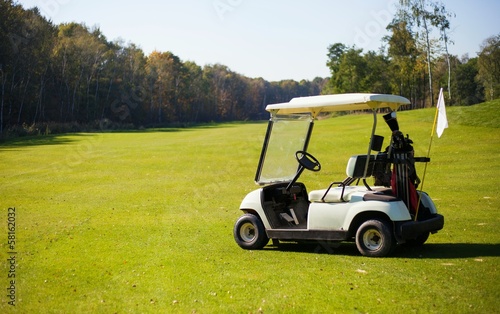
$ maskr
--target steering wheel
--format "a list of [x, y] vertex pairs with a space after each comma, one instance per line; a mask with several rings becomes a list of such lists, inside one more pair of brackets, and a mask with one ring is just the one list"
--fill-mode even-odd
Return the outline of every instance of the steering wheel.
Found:
[[320, 171], [321, 167], [321, 165], [319, 161], [313, 156], [309, 153], [305, 151], [298, 151], [294, 154], [299, 164], [306, 169], [315, 172]]

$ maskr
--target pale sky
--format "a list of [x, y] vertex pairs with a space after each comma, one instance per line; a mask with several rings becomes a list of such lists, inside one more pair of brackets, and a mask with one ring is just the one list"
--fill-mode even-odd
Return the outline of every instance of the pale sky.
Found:
[[[20, 4], [27, 8], [38, 6], [42, 14], [56, 24], [71, 22], [83, 23], [90, 27], [98, 26], [110, 42], [121, 38], [125, 43], [131, 42], [140, 47], [147, 55], [154, 50], [172, 52], [183, 61], [193, 61], [201, 66], [218, 63], [226, 65], [233, 71], [252, 78], [261, 77], [269, 81], [288, 79], [300, 80], [331, 76], [326, 65], [327, 46], [339, 42], [349, 46], [355, 45], [365, 51], [379, 49], [382, 44], [382, 37], [387, 34], [385, 28], [392, 18], [397, 0], [203, 0], [134, 0], [19, 0]], [[460, 57], [467, 53], [474, 58], [486, 38], [500, 33], [500, 24], [498, 17], [500, 10], [500, 0], [443, 0], [447, 10], [455, 13], [456, 17], [451, 19], [451, 30], [449, 36], [455, 43], [449, 47], [450, 53]]]

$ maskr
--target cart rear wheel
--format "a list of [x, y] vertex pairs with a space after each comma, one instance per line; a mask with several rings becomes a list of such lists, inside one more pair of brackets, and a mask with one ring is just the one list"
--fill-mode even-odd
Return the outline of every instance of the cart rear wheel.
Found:
[[260, 219], [256, 216], [252, 214], [245, 214], [239, 218], [236, 222], [233, 230], [233, 234], [236, 242], [241, 248], [246, 249], [261, 249], [268, 243], [269, 239], [266, 234], [264, 226]]
[[378, 257], [386, 256], [391, 252], [395, 246], [395, 240], [392, 234], [390, 225], [386, 221], [374, 219], [375, 220], [369, 220], [363, 223], [358, 229], [356, 233], [356, 244], [359, 251], [363, 256]]

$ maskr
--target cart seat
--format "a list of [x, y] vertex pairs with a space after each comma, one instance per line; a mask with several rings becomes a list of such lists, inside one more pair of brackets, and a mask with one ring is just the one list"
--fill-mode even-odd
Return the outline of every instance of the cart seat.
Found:
[[[366, 155], [355, 155], [350, 157], [346, 167], [346, 172], [347, 178], [341, 182], [332, 182], [328, 189], [316, 190], [309, 192], [309, 200], [312, 202], [325, 202], [329, 203], [342, 202], [349, 202], [353, 193], [363, 191], [371, 190], [364, 179], [365, 186], [349, 186], [357, 179], [362, 179], [364, 174], [367, 157]], [[370, 154], [370, 161], [368, 167], [366, 176], [368, 177], [372, 175], [373, 169], [373, 165], [372, 161], [376, 160], [376, 156]], [[338, 187], [333, 187], [334, 184], [338, 184]]]
[[[328, 189], [316, 190], [309, 192], [309, 198], [310, 202], [327, 202], [325, 203], [349, 202], [351, 199], [351, 197], [354, 193], [367, 191], [367, 188], [364, 186], [346, 186], [344, 187], [335, 187], [330, 189], [326, 195], [325, 194]], [[344, 189], [343, 196], [342, 193], [343, 188]]]

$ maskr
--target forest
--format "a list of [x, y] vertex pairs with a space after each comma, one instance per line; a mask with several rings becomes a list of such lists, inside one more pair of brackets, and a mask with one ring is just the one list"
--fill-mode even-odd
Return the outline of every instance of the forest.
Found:
[[[396, 14], [387, 28], [391, 34], [382, 39], [385, 48], [378, 51], [367, 51], [336, 42], [325, 48], [326, 64], [332, 76], [311, 80], [270, 82], [260, 78], [250, 78], [233, 71], [223, 64], [199, 65], [191, 61], [184, 61], [173, 53], [156, 51], [146, 55], [136, 44], [108, 40], [99, 28], [76, 23], [54, 24], [41, 15], [37, 8], [26, 9], [12, 0], [0, 0], [0, 137], [118, 128], [137, 128], [193, 124], [209, 122], [260, 120], [268, 117], [264, 109], [267, 104], [288, 101], [294, 97], [333, 93], [366, 92], [398, 94], [411, 99], [413, 108], [432, 107], [441, 86], [446, 91], [447, 105], [469, 105], [500, 97], [500, 33], [485, 39], [477, 56], [455, 56], [448, 53], [450, 21], [454, 17], [441, 4], [419, 0], [401, 0]], [[439, 31], [439, 37], [432, 37], [431, 29]]]

